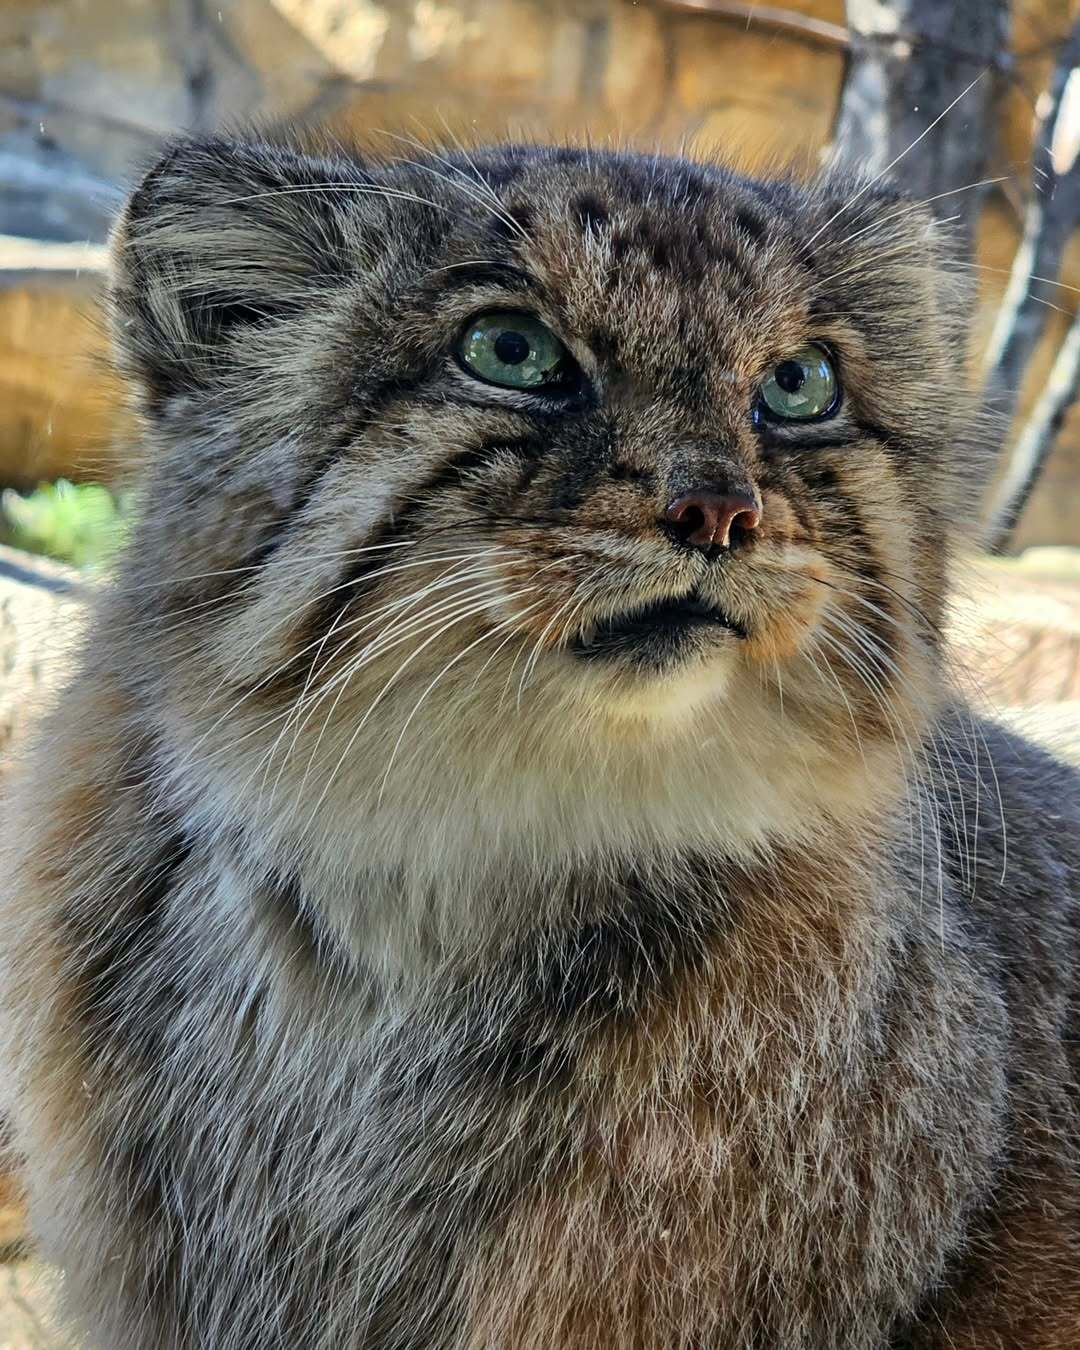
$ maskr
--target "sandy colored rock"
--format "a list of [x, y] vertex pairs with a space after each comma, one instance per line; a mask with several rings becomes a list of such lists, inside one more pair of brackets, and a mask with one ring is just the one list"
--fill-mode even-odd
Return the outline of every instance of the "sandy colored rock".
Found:
[[103, 278], [97, 273], [60, 270], [4, 271], [4, 244], [0, 240], [0, 485], [30, 488], [45, 480], [59, 478], [111, 480], [118, 470], [115, 447], [122, 432], [122, 403], [118, 384], [110, 373], [100, 305]]
[[57, 1331], [52, 1315], [56, 1276], [42, 1265], [29, 1261], [19, 1261], [0, 1265], [0, 1350], [74, 1350], [70, 1342]]
[[1015, 560], [981, 559], [965, 570], [953, 606], [951, 633], [963, 679], [972, 698], [999, 707], [1065, 704], [1080, 699], [1080, 549], [1033, 549]]
[[476, 0], [473, 19], [468, 24], [450, 74], [453, 83], [477, 89], [498, 90], [504, 98], [528, 97], [546, 82], [550, 63], [551, 7], [543, 0]]
[[0, 546], [0, 780], [23, 741], [35, 717], [64, 676], [71, 651], [79, 636], [85, 603], [91, 592], [89, 585], [71, 568]]
[[669, 98], [669, 91], [666, 31], [657, 12], [644, 6], [621, 7], [612, 10], [609, 40], [610, 48], [603, 79], [603, 95], [607, 110], [613, 116], [622, 120], [628, 132], [647, 126], [657, 118]]
[[1021, 734], [1042, 746], [1056, 756], [1080, 767], [1080, 700], [1060, 703], [1036, 704], [1029, 707], [1005, 708], [999, 710], [996, 716]]
[[8, 1161], [0, 1146], [0, 1258], [9, 1254], [14, 1255], [23, 1244], [26, 1236], [25, 1209], [19, 1184], [14, 1171], [7, 1171]]
[[[71, 569], [0, 546], [0, 789], [37, 717], [66, 671], [66, 656], [78, 635], [88, 586]], [[50, 1327], [51, 1278], [42, 1266], [17, 1258], [27, 1245], [25, 1210], [3, 1125], [0, 1118], [0, 1350], [58, 1350], [67, 1343]]]
[[[1071, 410], [1013, 538], [1013, 546], [1018, 549], [1056, 543], [1080, 544], [1080, 403]], [[1046, 367], [1050, 366], [1052, 353], [1046, 353]]]
[[[773, 33], [767, 41], [750, 27], [718, 24], [713, 17], [685, 19], [675, 29], [676, 92], [682, 107], [692, 114], [743, 108], [750, 114], [761, 111], [771, 112], [767, 138], [779, 148], [793, 136], [797, 145], [811, 138], [822, 144], [827, 140], [835, 110], [844, 60], [843, 51]], [[758, 148], [751, 142], [751, 153]]]
[[5, 0], [0, 27], [0, 82], [5, 90], [31, 99], [64, 96], [63, 102], [93, 108], [99, 117], [134, 122], [165, 131], [190, 115], [191, 95], [185, 76], [185, 56], [168, 40], [182, 36], [183, 20], [177, 20], [178, 7], [167, 0], [107, 0], [106, 4], [63, 0]]
[[223, 118], [239, 124], [250, 121], [267, 126], [319, 120], [323, 106], [351, 81], [349, 76], [297, 21], [297, 12], [308, 13], [307, 0], [287, 5], [285, 0], [230, 0], [225, 4], [205, 0], [200, 38], [207, 76], [199, 118], [202, 125], [215, 127]]

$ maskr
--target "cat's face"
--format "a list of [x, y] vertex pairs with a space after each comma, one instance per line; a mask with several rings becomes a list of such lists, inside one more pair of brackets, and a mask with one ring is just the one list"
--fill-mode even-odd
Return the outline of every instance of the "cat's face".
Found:
[[114, 298], [120, 353], [144, 390], [150, 437], [145, 514], [124, 573], [169, 673], [160, 692], [164, 723], [221, 743], [232, 791], [277, 795], [313, 818], [419, 799], [438, 781], [505, 796], [537, 776], [563, 785], [563, 805], [607, 782], [638, 800], [657, 790], [673, 814], [694, 815], [673, 783], [744, 776], [769, 807], [769, 775], [786, 762], [793, 778], [895, 749], [933, 687], [946, 551], [962, 494], [954, 441], [964, 405], [959, 297], [925, 213], [876, 188], [759, 184], [686, 161], [592, 152], [505, 148], [370, 167], [216, 143], [177, 148], [138, 189], [115, 236]]

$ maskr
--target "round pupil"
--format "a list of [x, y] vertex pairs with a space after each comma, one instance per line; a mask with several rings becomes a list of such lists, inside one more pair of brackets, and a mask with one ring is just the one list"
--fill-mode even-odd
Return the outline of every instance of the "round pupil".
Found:
[[792, 394], [798, 392], [806, 381], [808, 373], [802, 363], [794, 360], [788, 360], [779, 364], [775, 370], [774, 377], [777, 384], [785, 393]]
[[522, 333], [511, 330], [504, 330], [498, 334], [493, 343], [493, 351], [498, 360], [506, 365], [518, 365], [525, 361], [530, 354], [531, 348], [528, 340]]

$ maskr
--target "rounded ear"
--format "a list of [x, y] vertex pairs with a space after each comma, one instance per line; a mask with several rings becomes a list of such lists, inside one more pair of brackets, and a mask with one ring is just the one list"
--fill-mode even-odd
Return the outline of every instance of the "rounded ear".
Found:
[[326, 287], [337, 285], [360, 265], [360, 245], [355, 213], [348, 208], [370, 180], [359, 164], [308, 157], [280, 147], [216, 139], [178, 141], [171, 145], [132, 193], [112, 233], [110, 292], [113, 341], [122, 368], [137, 380], [150, 412], [162, 409], [174, 395], [195, 393], [214, 384], [239, 329], [265, 324], [309, 306]]
[[935, 317], [950, 333], [955, 351], [967, 346], [957, 327], [970, 319], [976, 290], [965, 264], [969, 250], [963, 235], [949, 220], [939, 219], [928, 204], [904, 193], [887, 178], [871, 179], [844, 171], [827, 171], [816, 183], [817, 217], [811, 222], [810, 247], [829, 258], [840, 290], [847, 289], [855, 300], [876, 301], [879, 309], [908, 315], [916, 332], [918, 316]]
[[823, 238], [836, 242], [856, 242], [864, 239], [931, 251], [927, 261], [945, 263], [960, 260], [967, 251], [962, 232], [954, 227], [951, 218], [941, 219], [928, 203], [911, 196], [888, 178], [871, 178], [840, 168], [824, 170], [815, 185], [821, 220], [813, 227]]

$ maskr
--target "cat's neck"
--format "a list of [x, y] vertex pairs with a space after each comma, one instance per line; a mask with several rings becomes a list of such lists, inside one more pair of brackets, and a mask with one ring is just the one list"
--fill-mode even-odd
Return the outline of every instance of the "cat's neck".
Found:
[[300, 768], [271, 777], [256, 745], [248, 764], [240, 737], [226, 760], [192, 733], [161, 745], [156, 770], [187, 834], [220, 842], [227, 856], [237, 838], [247, 839], [253, 871], [272, 858], [278, 871], [296, 873], [307, 902], [357, 955], [410, 964], [430, 951], [476, 950], [533, 926], [557, 928], [573, 921], [578, 896], [601, 893], [610, 880], [647, 874], [662, 888], [703, 858], [712, 872], [762, 877], [775, 858], [822, 855], [834, 871], [882, 851], [906, 818], [918, 735], [827, 739], [804, 731], [794, 708], [782, 716], [753, 695], [741, 704], [673, 727], [631, 723], [614, 727], [518, 715], [485, 725], [469, 716], [416, 728], [426, 753], [393, 756], [394, 743], [349, 746], [330, 778]]
[[[867, 908], [863, 898], [875, 888], [867, 879], [887, 875], [893, 843], [903, 835], [903, 812], [897, 805], [887, 817], [867, 810], [841, 819], [816, 812], [789, 834], [737, 834], [729, 820], [716, 819], [711, 830], [661, 832], [654, 821], [634, 839], [577, 835], [574, 848], [564, 832], [556, 848], [537, 826], [499, 833], [482, 801], [440, 818], [360, 822], [348, 847], [271, 844], [265, 835], [250, 834], [252, 873], [265, 876], [269, 859], [276, 878], [289, 875], [292, 894], [361, 968], [377, 968], [390, 982], [411, 974], [423, 980], [434, 969], [512, 958], [531, 945], [539, 949], [555, 937], [606, 924], [693, 935], [724, 930], [749, 918], [759, 932], [781, 913], [799, 912], [801, 924], [830, 926], [841, 912]], [[225, 831], [222, 847], [235, 850], [236, 833]]]

